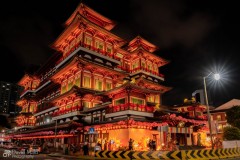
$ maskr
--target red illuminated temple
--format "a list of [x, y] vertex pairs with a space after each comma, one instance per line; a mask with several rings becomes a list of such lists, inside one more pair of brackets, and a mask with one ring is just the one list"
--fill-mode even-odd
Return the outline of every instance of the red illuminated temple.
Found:
[[[201, 114], [206, 108], [199, 106], [185, 106], [179, 107], [171, 114], [161, 115], [157, 113], [161, 108], [162, 95], [172, 88], [163, 85], [164, 75], [159, 72], [159, 68], [169, 63], [168, 61], [155, 54], [158, 47], [139, 36], [128, 42], [112, 33], [111, 30], [115, 26], [115, 22], [98, 13], [84, 4], [81, 3], [65, 23], [65, 29], [53, 43], [52, 47], [57, 51], [39, 70], [32, 75], [27, 74], [17, 83], [25, 88], [20, 99], [16, 104], [22, 107], [22, 111], [16, 120], [18, 126], [15, 133], [11, 135], [13, 139], [22, 140], [47, 140], [51, 142], [56, 142], [57, 146], [61, 148], [65, 144], [89, 142], [92, 146], [99, 142], [102, 144], [103, 149], [116, 150], [128, 147], [128, 142], [131, 137], [134, 141], [133, 146], [135, 150], [148, 150], [148, 142], [151, 138], [157, 142], [157, 149], [163, 149], [170, 139], [180, 137], [179, 142], [186, 145], [191, 145], [198, 142], [194, 138], [194, 127], [206, 125], [205, 117]], [[178, 111], [190, 113], [187, 118], [174, 114]], [[198, 121], [193, 113], [198, 113]]]

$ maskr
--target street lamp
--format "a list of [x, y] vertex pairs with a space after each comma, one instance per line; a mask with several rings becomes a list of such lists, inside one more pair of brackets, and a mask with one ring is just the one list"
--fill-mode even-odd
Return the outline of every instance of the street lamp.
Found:
[[57, 118], [55, 121], [55, 132], [54, 145], [57, 151], [58, 151], [58, 147], [56, 143], [57, 141], [56, 142], [57, 130]]
[[214, 73], [210, 72], [207, 76], [203, 77], [204, 85], [204, 90], [206, 102], [207, 110], [208, 121], [210, 134], [211, 144], [213, 150], [214, 145], [213, 147], [213, 143], [212, 131], [211, 124], [211, 117], [209, 109], [208, 99], [206, 85], [206, 78], [207, 78], [211, 75], [213, 74], [214, 79], [217, 80], [221, 79], [220, 78], [220, 75], [218, 73], [212, 74]]

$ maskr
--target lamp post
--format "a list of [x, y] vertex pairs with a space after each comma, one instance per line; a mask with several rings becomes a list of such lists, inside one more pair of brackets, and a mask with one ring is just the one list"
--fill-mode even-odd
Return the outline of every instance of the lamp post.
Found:
[[57, 147], [56, 143], [57, 129], [57, 120], [55, 120], [55, 132], [54, 145], [56, 149], [57, 152], [58, 150], [58, 145]]
[[[212, 131], [211, 124], [211, 117], [209, 109], [208, 98], [206, 86], [206, 78], [207, 78], [214, 73], [210, 72], [207, 76], [203, 77], [204, 87], [204, 91], [206, 103], [207, 109], [208, 122], [209, 126], [210, 136], [212, 149], [214, 148], [213, 143]], [[214, 74], [214, 78], [215, 80], [219, 80], [220, 79], [220, 75], [218, 74]]]

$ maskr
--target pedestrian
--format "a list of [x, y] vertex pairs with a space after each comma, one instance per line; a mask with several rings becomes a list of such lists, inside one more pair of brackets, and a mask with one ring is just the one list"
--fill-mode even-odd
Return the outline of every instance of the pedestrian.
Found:
[[156, 151], [156, 141], [154, 140], [152, 140], [152, 150], [155, 151]]
[[89, 155], [89, 149], [88, 144], [89, 143], [85, 142], [83, 148], [84, 155]]
[[153, 147], [152, 140], [150, 138], [148, 145], [150, 151], [152, 151]]
[[129, 150], [133, 150], [133, 144], [134, 140], [130, 138], [129, 143]]

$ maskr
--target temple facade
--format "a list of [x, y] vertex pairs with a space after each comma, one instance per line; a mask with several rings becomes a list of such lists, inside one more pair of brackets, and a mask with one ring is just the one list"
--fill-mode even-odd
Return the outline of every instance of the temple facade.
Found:
[[[12, 135], [13, 139], [20, 140], [29, 140], [40, 141], [47, 140], [54, 143], [55, 147], [63, 147], [64, 144], [89, 142], [93, 146], [99, 141], [104, 149], [116, 150], [127, 147], [130, 138], [134, 139], [133, 146], [135, 150], [146, 150], [150, 139], [155, 140], [159, 149], [168, 141], [167, 137], [169, 132], [175, 133], [174, 128], [169, 128], [169, 120], [155, 116], [154, 112], [161, 107], [161, 95], [172, 88], [163, 85], [164, 77], [159, 71], [159, 68], [170, 62], [154, 54], [158, 47], [139, 36], [128, 42], [121, 38], [111, 32], [115, 25], [115, 22], [98, 13], [81, 2], [65, 23], [65, 29], [53, 43], [52, 47], [57, 51], [39, 70], [32, 75], [27, 74], [17, 83], [25, 88], [17, 105], [22, 106], [22, 112], [17, 118], [18, 127], [15, 128], [16, 132]], [[192, 129], [189, 124], [188, 128], [182, 129], [185, 136], [191, 134]], [[189, 139], [187, 144], [192, 144]]]

